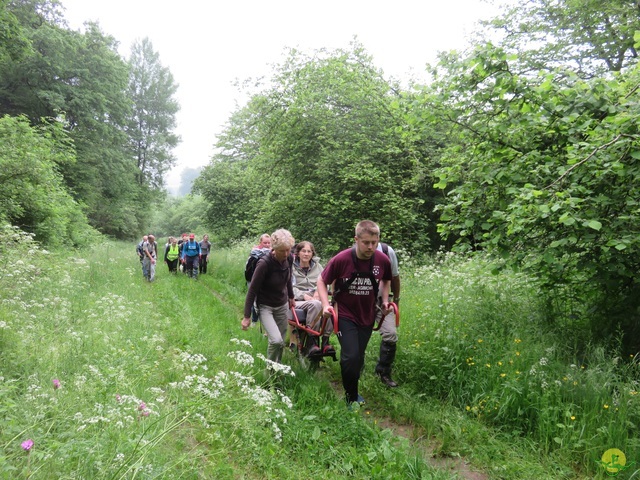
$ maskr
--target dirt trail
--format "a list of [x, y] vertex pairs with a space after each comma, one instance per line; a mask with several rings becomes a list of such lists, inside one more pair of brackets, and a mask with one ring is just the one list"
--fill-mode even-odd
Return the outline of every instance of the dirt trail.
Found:
[[[429, 464], [439, 469], [446, 470], [464, 480], [490, 480], [487, 474], [473, 470], [467, 461], [462, 457], [445, 457], [437, 455], [433, 439], [426, 438], [418, 434], [416, 427], [412, 425], [399, 423], [387, 417], [376, 417], [371, 410], [364, 408], [367, 413], [367, 418], [376, 423], [379, 428], [388, 429], [396, 436], [409, 440], [413, 446], [417, 448], [422, 452], [425, 459]], [[331, 386], [341, 398], [344, 394], [340, 383], [336, 381], [331, 381]]]
[[391, 430], [396, 436], [406, 438], [415, 446], [420, 448], [429, 464], [439, 469], [443, 469], [464, 479], [469, 480], [488, 480], [489, 478], [486, 474], [479, 472], [473, 470], [463, 457], [443, 457], [435, 455], [435, 446], [427, 440], [429, 439], [415, 437], [415, 427], [407, 424], [400, 424], [388, 418], [377, 418], [377, 425], [381, 428]]

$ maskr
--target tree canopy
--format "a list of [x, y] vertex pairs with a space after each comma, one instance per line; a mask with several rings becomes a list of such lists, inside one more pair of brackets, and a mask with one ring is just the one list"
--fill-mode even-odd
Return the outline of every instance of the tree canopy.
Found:
[[[270, 82], [232, 117], [218, 145], [219, 152], [195, 185], [211, 206], [209, 218], [212, 226], [235, 235], [256, 234], [279, 225], [288, 226], [297, 238], [311, 240], [322, 250], [333, 252], [350, 244], [357, 220], [375, 214], [389, 240], [401, 239], [408, 245], [431, 244], [434, 224], [429, 221], [433, 204], [431, 182], [427, 180], [423, 158], [425, 139], [416, 140], [403, 131], [403, 93], [386, 80], [360, 45], [354, 44], [351, 50], [321, 51], [311, 58], [293, 49], [285, 61], [277, 67]], [[238, 211], [230, 213], [224, 205], [231, 206]]]
[[[497, 267], [527, 268], [548, 298], [573, 298], [571, 315], [583, 318], [594, 335], [608, 336], [622, 330], [627, 340], [638, 337], [640, 299], [638, 281], [640, 245], [638, 194], [640, 148], [637, 128], [639, 76], [636, 41], [640, 15], [637, 1], [533, 0], [515, 3], [484, 25], [484, 34], [468, 52], [442, 52], [438, 64], [428, 67], [424, 85], [403, 85], [387, 77], [357, 40], [344, 49], [303, 52], [290, 49], [268, 78], [257, 81], [248, 101], [233, 112], [216, 143], [216, 154], [194, 182], [194, 195], [182, 201], [161, 203], [167, 214], [155, 222], [162, 227], [195, 230], [202, 211], [216, 241], [221, 244], [286, 226], [297, 239], [311, 240], [325, 257], [351, 244], [356, 221], [369, 217], [381, 225], [384, 239], [404, 255], [425, 254], [442, 247], [490, 254]], [[128, 61], [118, 55], [117, 40], [89, 22], [81, 32], [67, 29], [57, 0], [0, 0], [0, 101], [3, 178], [0, 216], [53, 243], [59, 228], [76, 243], [91, 230], [86, 223], [104, 233], [124, 238], [141, 233], [149, 224], [151, 206], [163, 197], [163, 175], [175, 164], [176, 83], [147, 38], [135, 43]], [[550, 318], [571, 316], [550, 308]]]
[[34, 127], [43, 122], [59, 122], [68, 133], [74, 153], [74, 161], [58, 164], [58, 170], [69, 193], [82, 207], [90, 224], [101, 232], [121, 238], [131, 238], [144, 229], [148, 219], [147, 213], [155, 194], [161, 194], [163, 186], [162, 176], [174, 162], [171, 150], [179, 140], [173, 132], [178, 105], [172, 97], [176, 87], [168, 70], [160, 65], [158, 57], [148, 40], [143, 46], [135, 47], [131, 65], [118, 54], [116, 38], [104, 33], [96, 23], [87, 23], [83, 32], [70, 30], [66, 27], [61, 6], [57, 0], [17, 0], [3, 3], [0, 15], [0, 35], [10, 43], [0, 42], [0, 114], [27, 117]]

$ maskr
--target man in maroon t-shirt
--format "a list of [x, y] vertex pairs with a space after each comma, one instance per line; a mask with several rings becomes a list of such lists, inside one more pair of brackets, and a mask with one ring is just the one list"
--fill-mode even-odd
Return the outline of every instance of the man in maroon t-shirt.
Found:
[[362, 220], [355, 228], [355, 246], [339, 253], [329, 261], [318, 280], [317, 289], [325, 315], [331, 315], [333, 309], [328, 300], [328, 286], [335, 282], [333, 299], [338, 316], [341, 348], [340, 360], [342, 379], [348, 405], [353, 402], [364, 403], [364, 399], [358, 393], [358, 384], [361, 370], [364, 363], [365, 351], [373, 330], [376, 313], [378, 290], [382, 299], [382, 309], [385, 316], [389, 311], [388, 299], [392, 275], [389, 258], [382, 252], [376, 250], [380, 236], [380, 229], [376, 223], [368, 220]]

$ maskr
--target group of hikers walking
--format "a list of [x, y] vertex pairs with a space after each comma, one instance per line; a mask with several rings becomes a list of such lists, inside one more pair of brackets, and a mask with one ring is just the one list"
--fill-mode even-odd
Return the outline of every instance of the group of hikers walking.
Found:
[[[380, 228], [374, 221], [362, 220], [355, 228], [354, 245], [333, 257], [323, 269], [315, 255], [315, 250], [311, 242], [305, 241], [296, 244], [289, 230], [278, 229], [272, 235], [262, 234], [259, 244], [252, 250], [246, 270], [255, 258], [252, 275], [247, 276], [248, 286], [241, 326], [245, 331], [252, 323], [252, 311], [257, 309], [257, 316], [268, 338], [267, 358], [274, 362], [281, 362], [292, 310], [299, 309], [305, 311], [308, 325], [315, 330], [323, 318], [338, 318], [341, 374], [347, 405], [365, 403], [357, 388], [364, 364], [366, 348], [373, 332], [374, 325], [378, 324], [382, 338], [378, 360], [375, 370], [382, 382], [390, 388], [399, 386], [391, 376], [398, 338], [395, 317], [400, 298], [400, 284], [397, 256], [391, 247], [380, 242]], [[321, 339], [314, 338], [307, 355], [335, 353], [329, 341], [331, 321], [327, 323]], [[294, 333], [289, 329], [289, 343], [295, 343]]]
[[[176, 274], [180, 269], [191, 278], [197, 279], [199, 273], [206, 274], [211, 248], [208, 235], [205, 234], [200, 242], [196, 241], [195, 234], [183, 233], [180, 239], [170, 236], [165, 246], [164, 261], [167, 265], [170, 273]], [[144, 236], [136, 248], [141, 264], [144, 279], [151, 282], [155, 279], [155, 272], [158, 255], [158, 246], [154, 235], [150, 234]]]
[[[334, 318], [339, 329], [336, 333], [340, 346], [340, 360], [341, 374], [347, 405], [365, 403], [357, 388], [364, 365], [366, 348], [377, 323], [381, 337], [380, 351], [375, 371], [384, 385], [392, 388], [398, 386], [391, 376], [398, 341], [396, 319], [400, 298], [400, 280], [396, 253], [389, 245], [380, 242], [380, 228], [374, 221], [362, 220], [355, 228], [354, 245], [331, 258], [325, 267], [321, 265], [311, 242], [303, 241], [296, 244], [292, 235], [287, 229], [279, 229], [271, 234], [263, 234], [257, 245], [253, 247], [245, 267], [245, 277], [248, 287], [241, 324], [243, 331], [259, 321], [268, 340], [267, 359], [280, 364], [287, 340], [291, 349], [298, 348], [297, 330], [290, 325], [297, 325], [290, 321], [296, 311], [304, 312], [305, 326], [319, 335], [307, 335], [305, 353], [310, 358], [335, 357], [336, 353], [330, 342]], [[183, 234], [180, 239], [171, 236], [165, 247], [164, 260], [170, 272], [175, 274], [180, 269], [189, 276], [197, 279], [198, 273], [206, 273], [211, 247], [207, 234], [198, 242], [193, 234]], [[137, 246], [144, 278], [150, 282], [154, 280], [158, 248], [154, 236], [149, 233]]]

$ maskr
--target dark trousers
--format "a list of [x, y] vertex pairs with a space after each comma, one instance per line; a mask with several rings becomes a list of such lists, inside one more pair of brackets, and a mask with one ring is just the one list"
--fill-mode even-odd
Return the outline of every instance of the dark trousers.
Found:
[[185, 270], [190, 277], [197, 278], [198, 274], [198, 269], [199, 259], [197, 255], [192, 256], [186, 255], [185, 258]]
[[373, 325], [368, 327], [364, 327], [357, 325], [350, 319], [339, 317], [339, 326], [340, 334], [338, 338], [341, 346], [340, 361], [343, 387], [345, 391], [347, 403], [350, 403], [357, 400], [358, 394], [358, 384], [365, 357], [365, 352], [373, 330]]
[[170, 273], [177, 273], [178, 263], [178, 259], [174, 259], [176, 260], [167, 260], [167, 263], [169, 270]]
[[206, 274], [207, 272], [207, 264], [208, 264], [206, 255], [202, 255], [200, 259], [199, 266], [199, 270], [201, 274]]

